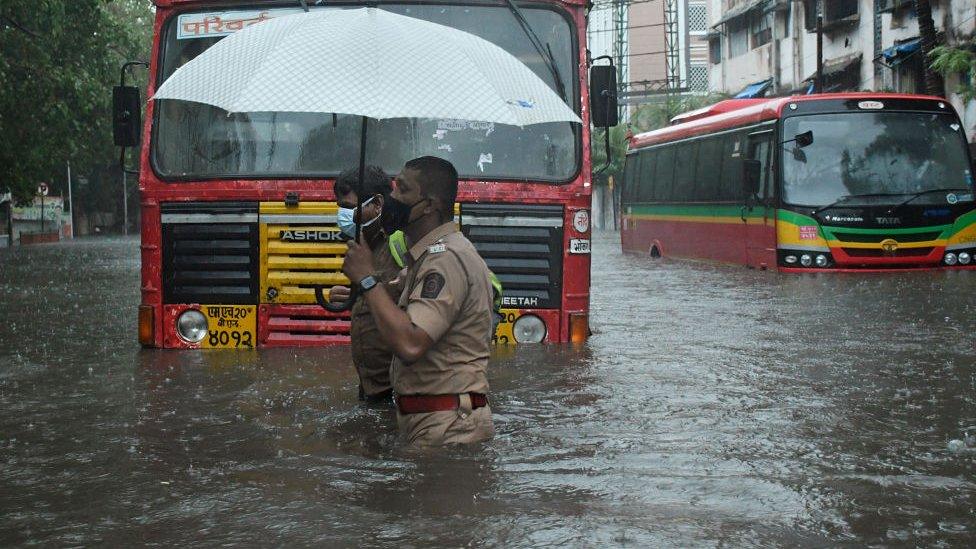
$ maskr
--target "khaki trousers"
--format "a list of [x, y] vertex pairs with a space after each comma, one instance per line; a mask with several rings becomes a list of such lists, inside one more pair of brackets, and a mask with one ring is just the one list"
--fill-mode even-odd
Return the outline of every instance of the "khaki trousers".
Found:
[[462, 407], [456, 410], [426, 413], [408, 414], [397, 413], [397, 420], [400, 433], [408, 444], [418, 446], [435, 446], [455, 444], [469, 444], [491, 439], [495, 432], [491, 414], [490, 405], [473, 410], [470, 409], [470, 399], [466, 399], [469, 407]]

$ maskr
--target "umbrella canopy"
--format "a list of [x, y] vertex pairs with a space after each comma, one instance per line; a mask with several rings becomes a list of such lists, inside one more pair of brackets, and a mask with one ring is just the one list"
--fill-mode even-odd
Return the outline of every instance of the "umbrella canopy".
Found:
[[230, 112], [311, 112], [353, 114], [373, 118], [437, 118], [499, 123], [520, 126], [550, 122], [581, 122], [580, 118], [550, 87], [514, 56], [488, 41], [457, 29], [373, 8], [352, 9], [322, 9], [275, 18], [247, 28], [224, 39], [176, 71], [155, 93], [154, 99], [176, 99], [210, 104]]

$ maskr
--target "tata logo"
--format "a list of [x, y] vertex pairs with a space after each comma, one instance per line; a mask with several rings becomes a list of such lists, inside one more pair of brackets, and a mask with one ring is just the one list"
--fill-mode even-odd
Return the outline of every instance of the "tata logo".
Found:
[[880, 225], [897, 225], [901, 224], [901, 219], [897, 217], [876, 217], [876, 223]]
[[285, 230], [281, 232], [280, 240], [288, 242], [341, 242], [345, 240], [342, 234], [338, 231], [318, 230]]
[[892, 239], [884, 239], [880, 244], [883, 251], [887, 254], [894, 254], [898, 251], [899, 244], [896, 240]]

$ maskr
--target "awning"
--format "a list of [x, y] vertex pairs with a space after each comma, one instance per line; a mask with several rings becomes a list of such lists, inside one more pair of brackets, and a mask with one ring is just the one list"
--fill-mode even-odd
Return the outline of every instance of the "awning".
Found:
[[767, 0], [747, 0], [737, 6], [725, 12], [725, 14], [711, 27], [714, 28], [722, 25], [733, 19], [737, 18], [746, 14], [754, 9], [759, 8]]
[[745, 0], [743, 3], [727, 11], [716, 23], [712, 25], [712, 28], [716, 28], [732, 20], [745, 15], [754, 10], [762, 8], [764, 13], [780, 9], [785, 9], [788, 5], [787, 0]]
[[[860, 64], [862, 55], [861, 53], [855, 53], [844, 56], [834, 58], [824, 61], [824, 76], [831, 76], [842, 72], [850, 68], [856, 64]], [[808, 77], [803, 81], [808, 81], [816, 78], [816, 71]]]
[[921, 46], [921, 38], [914, 38], [886, 49], [882, 51], [882, 56], [888, 64], [897, 65], [903, 62], [920, 50]]
[[744, 89], [734, 96], [735, 99], [758, 98], [762, 98], [771, 86], [773, 81], [772, 79], [768, 79], [748, 85]]

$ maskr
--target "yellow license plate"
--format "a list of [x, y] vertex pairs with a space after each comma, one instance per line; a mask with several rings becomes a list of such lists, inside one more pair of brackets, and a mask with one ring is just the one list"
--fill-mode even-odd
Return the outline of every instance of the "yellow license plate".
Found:
[[516, 342], [513, 333], [514, 323], [521, 313], [517, 310], [507, 309], [502, 309], [499, 311], [502, 316], [496, 329], [495, 335], [492, 339], [493, 343], [502, 345], [515, 344]]
[[201, 348], [218, 348], [222, 349], [235, 348], [247, 349], [256, 347], [256, 305], [202, 305], [201, 311], [207, 319], [208, 325], [208, 334], [201, 342]]

